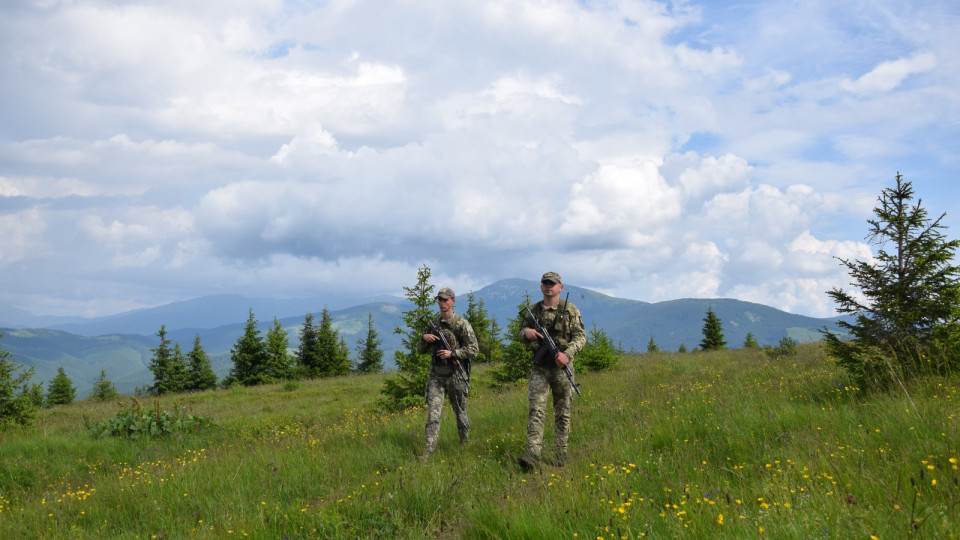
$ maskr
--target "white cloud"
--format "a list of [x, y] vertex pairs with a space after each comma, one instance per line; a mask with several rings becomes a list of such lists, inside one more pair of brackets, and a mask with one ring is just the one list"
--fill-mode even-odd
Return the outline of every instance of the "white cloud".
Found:
[[77, 229], [87, 236], [91, 242], [105, 252], [111, 254], [112, 261], [118, 267], [143, 267], [153, 264], [165, 266], [183, 255], [180, 251], [181, 241], [192, 232], [194, 218], [192, 214], [180, 208], [162, 209], [151, 207], [130, 208], [122, 217], [108, 222], [98, 215], [84, 215], [77, 220]]
[[99, 193], [99, 186], [73, 178], [10, 178], [0, 177], [0, 197], [59, 198], [73, 196], [91, 196]]
[[397, 122], [405, 95], [405, 76], [399, 67], [373, 63], [355, 62], [343, 73], [283, 68], [266, 69], [258, 64], [239, 66], [222, 82], [212, 82], [200, 92], [190, 88], [176, 89], [165, 107], [158, 111], [161, 121], [173, 127], [216, 133], [228, 132], [240, 135], [300, 133], [320, 124], [345, 135], [368, 134]]
[[678, 189], [670, 187], [658, 173], [657, 163], [646, 161], [631, 167], [616, 165], [602, 166], [592, 175], [572, 187], [571, 199], [558, 230], [560, 235], [598, 244], [598, 246], [609, 245], [635, 248], [651, 244], [658, 229], [679, 216], [681, 209], [681, 195]]
[[3, 232], [0, 236], [0, 268], [15, 262], [23, 261], [31, 252], [39, 237], [46, 230], [46, 225], [39, 211], [35, 209], [30, 209], [22, 212], [7, 214], [0, 214], [0, 228]]
[[701, 200], [723, 191], [733, 188], [742, 188], [747, 186], [751, 172], [750, 168], [745, 160], [729, 153], [719, 158], [708, 156], [701, 161], [696, 168], [687, 168], [680, 173], [676, 181], [682, 188], [684, 196], [689, 199]]
[[775, 91], [781, 89], [791, 82], [793, 78], [789, 72], [775, 69], [768, 69], [766, 73], [758, 77], [745, 81], [744, 88], [751, 92], [756, 92]]
[[878, 65], [874, 69], [855, 80], [845, 79], [841, 82], [841, 86], [844, 90], [856, 94], [870, 94], [882, 92], [888, 92], [896, 88], [908, 77], [914, 74], [927, 72], [937, 67], [937, 60], [935, 55], [931, 53], [921, 53], [909, 58], [902, 58], [897, 60], [884, 62]]
[[791, 257], [791, 268], [800, 273], [806, 273], [817, 275], [835, 274], [837, 269], [840, 265], [838, 259], [854, 261], [861, 261], [871, 264], [875, 261], [870, 246], [862, 242], [827, 240], [820, 240], [816, 238], [808, 231], [802, 231], [788, 246]]
[[[174, 140], [133, 140], [129, 135], [120, 133], [104, 139], [87, 140], [62, 136], [21, 141], [0, 149], [0, 154], [8, 165], [44, 173], [44, 178], [29, 177], [7, 178], [5, 183], [33, 197], [96, 196], [128, 196], [141, 195], [159, 186], [171, 189], [191, 190], [221, 181], [220, 175], [241, 171], [250, 172], [254, 159], [240, 153], [223, 149], [210, 142], [191, 143]], [[220, 171], [216, 177], [209, 174], [212, 170]]]
[[720, 294], [721, 276], [723, 265], [730, 259], [713, 242], [705, 241], [696, 241], [688, 243], [682, 253], [678, 254], [684, 268], [689, 268], [690, 270], [674, 274], [670, 279], [673, 283], [673, 289], [669, 294], [678, 294], [682, 297], [714, 297]]

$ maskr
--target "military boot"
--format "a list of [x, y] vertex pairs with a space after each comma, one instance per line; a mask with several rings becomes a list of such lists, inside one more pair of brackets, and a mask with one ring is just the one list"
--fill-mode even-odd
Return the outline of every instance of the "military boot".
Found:
[[518, 457], [518, 463], [523, 470], [528, 471], [535, 469], [539, 466], [539, 457], [525, 454]]

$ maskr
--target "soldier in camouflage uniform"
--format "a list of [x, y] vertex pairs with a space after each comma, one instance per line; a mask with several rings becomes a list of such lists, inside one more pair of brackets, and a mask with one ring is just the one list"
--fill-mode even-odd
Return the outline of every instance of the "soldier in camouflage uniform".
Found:
[[[532, 313], [551, 336], [559, 350], [554, 358], [543, 357], [542, 364], [534, 364], [531, 368], [528, 391], [529, 407], [526, 453], [518, 458], [518, 463], [525, 469], [531, 469], [539, 465], [543, 444], [547, 394], [552, 391], [555, 424], [554, 463], [561, 466], [565, 464], [570, 426], [570, 413], [573, 389], [562, 368], [568, 364], [573, 371], [572, 361], [586, 343], [586, 336], [580, 312], [576, 306], [559, 298], [563, 287], [560, 275], [555, 272], [546, 272], [541, 279], [541, 291], [544, 298], [531, 307]], [[543, 335], [536, 331], [534, 323], [525, 316], [519, 333], [521, 339], [529, 342], [534, 351], [538, 348]]]
[[469, 422], [466, 409], [467, 385], [456, 365], [463, 366], [469, 378], [469, 363], [479, 352], [478, 343], [471, 325], [467, 320], [454, 314], [455, 294], [450, 288], [442, 288], [436, 298], [441, 314], [434, 322], [446, 338], [452, 350], [443, 350], [441, 338], [431, 333], [424, 334], [417, 343], [417, 348], [420, 353], [426, 353], [428, 349], [433, 348], [430, 371], [425, 393], [427, 409], [427, 421], [425, 427], [425, 450], [420, 459], [425, 461], [436, 448], [440, 426], [441, 410], [446, 393], [456, 417], [458, 432], [461, 444], [467, 443], [469, 433]]

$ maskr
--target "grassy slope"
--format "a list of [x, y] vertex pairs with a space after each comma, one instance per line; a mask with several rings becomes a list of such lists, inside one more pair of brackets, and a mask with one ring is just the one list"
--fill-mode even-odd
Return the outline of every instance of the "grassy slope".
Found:
[[576, 400], [569, 465], [525, 474], [514, 464], [525, 438], [526, 398], [523, 384], [499, 392], [484, 387], [484, 368], [474, 369], [474, 396], [470, 399], [471, 442], [462, 449], [456, 442], [455, 423], [446, 407], [437, 454], [425, 465], [413, 458], [422, 449], [423, 409], [390, 416], [372, 410], [384, 376], [353, 377], [307, 382], [292, 391], [283, 385], [189, 395], [159, 401], [163, 409], [181, 407], [220, 423], [220, 428], [160, 441], [92, 440], [83, 431], [83, 420], [101, 421], [115, 416], [119, 405], [84, 403], [44, 410], [34, 431], [0, 434], [0, 538], [366, 537], [565, 538], [709, 537], [716, 538], [887, 538], [956, 538], [960, 529], [960, 490], [957, 467], [960, 456], [960, 378], [921, 381], [892, 396], [856, 397], [816, 345], [806, 345], [796, 358], [774, 361], [757, 351], [627, 357], [614, 372], [581, 376], [584, 397]]

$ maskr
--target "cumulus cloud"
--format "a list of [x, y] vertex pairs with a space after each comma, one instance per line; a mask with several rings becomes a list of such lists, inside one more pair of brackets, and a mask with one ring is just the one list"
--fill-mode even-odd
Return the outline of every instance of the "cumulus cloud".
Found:
[[570, 201], [557, 233], [575, 241], [587, 242], [595, 246], [629, 247], [636, 248], [654, 243], [659, 228], [679, 216], [681, 209], [681, 190], [670, 187], [660, 175], [656, 164], [648, 161], [632, 167], [613, 165], [602, 166], [592, 175], [572, 187]]

